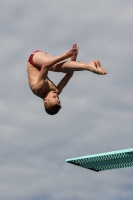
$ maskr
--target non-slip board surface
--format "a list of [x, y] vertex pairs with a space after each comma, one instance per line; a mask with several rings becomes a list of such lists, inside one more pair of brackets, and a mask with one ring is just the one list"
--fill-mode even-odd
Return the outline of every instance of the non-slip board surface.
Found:
[[66, 162], [79, 166], [85, 168], [98, 172], [100, 171], [107, 170], [115, 169], [119, 168], [132, 167], [133, 165], [133, 148], [129, 149], [127, 149], [115, 151], [103, 153], [98, 154], [90, 155], [79, 157], [74, 158], [66, 159]]

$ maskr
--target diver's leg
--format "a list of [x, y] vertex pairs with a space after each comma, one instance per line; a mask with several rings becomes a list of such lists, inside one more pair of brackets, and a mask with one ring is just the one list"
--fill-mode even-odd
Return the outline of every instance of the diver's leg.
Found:
[[93, 61], [89, 63], [82, 62], [72, 61], [68, 61], [64, 62], [61, 62], [54, 65], [51, 69], [51, 71], [59, 72], [70, 73], [76, 71], [81, 71], [85, 70], [90, 71], [97, 74], [101, 74], [102, 75], [107, 74], [107, 73], [102, 67], [99, 61]]

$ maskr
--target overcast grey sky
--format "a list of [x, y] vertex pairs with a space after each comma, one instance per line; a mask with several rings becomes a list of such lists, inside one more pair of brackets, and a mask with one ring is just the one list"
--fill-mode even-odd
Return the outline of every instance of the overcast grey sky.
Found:
[[[0, 0], [0, 42], [1, 46], [0, 61], [0, 80], [1, 84], [0, 93], [0, 200], [42, 200], [46, 199], [53, 200], [96, 200], [100, 199], [115, 200], [132, 200], [133, 196], [133, 168], [106, 171], [98, 173], [72, 165], [65, 163], [65, 159], [98, 153], [133, 148], [133, 80], [132, 76], [133, 70], [132, 46], [133, 36], [133, 1], [115, 0], [110, 1], [104, 0], [40, 0], [36, 1], [30, 0]], [[31, 91], [28, 85], [26, 66], [29, 55], [36, 49], [48, 52], [54, 56], [61, 54], [70, 49], [73, 43], [77, 43], [79, 47], [78, 61], [84, 61], [99, 60], [108, 73], [106, 76], [99, 76], [86, 71], [82, 72], [76, 72], [66, 88], [65, 88], [60, 97], [62, 104], [62, 110], [55, 116], [49, 116], [44, 111], [42, 100], [35, 96]], [[49, 77], [57, 84], [64, 75], [55, 73], [50, 72]]]

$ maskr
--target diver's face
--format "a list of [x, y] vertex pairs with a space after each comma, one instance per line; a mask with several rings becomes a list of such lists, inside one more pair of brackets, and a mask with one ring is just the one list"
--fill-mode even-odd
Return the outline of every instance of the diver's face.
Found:
[[45, 99], [45, 104], [47, 101], [51, 101], [53, 103], [60, 104], [60, 102], [58, 94], [54, 91], [50, 91]]

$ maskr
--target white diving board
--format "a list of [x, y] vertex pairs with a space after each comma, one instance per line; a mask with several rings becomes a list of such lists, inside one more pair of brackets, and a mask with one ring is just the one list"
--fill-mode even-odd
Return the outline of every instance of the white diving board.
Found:
[[74, 158], [66, 159], [66, 162], [79, 166], [85, 168], [98, 172], [100, 171], [107, 170], [122, 168], [128, 167], [132, 167], [133, 165], [133, 148], [129, 148], [131, 149], [127, 149], [115, 151], [103, 153], [90, 155], [79, 157]]

